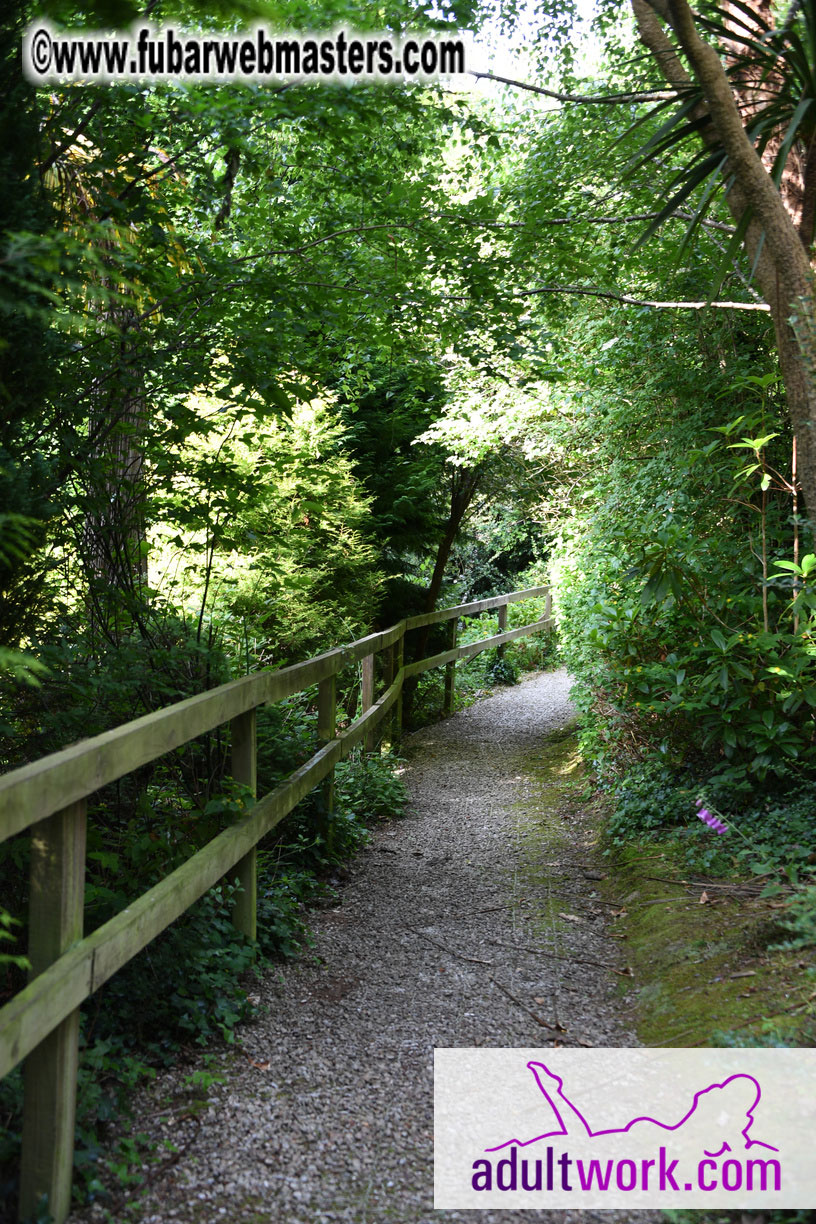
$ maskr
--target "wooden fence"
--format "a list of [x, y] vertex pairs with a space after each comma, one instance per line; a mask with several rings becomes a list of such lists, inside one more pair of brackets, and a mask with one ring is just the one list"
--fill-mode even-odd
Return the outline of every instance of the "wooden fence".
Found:
[[[62, 1224], [69, 1212], [73, 1155], [80, 1004], [227, 874], [241, 884], [232, 918], [237, 928], [251, 939], [256, 935], [256, 846], [313, 788], [323, 783], [329, 813], [333, 804], [332, 778], [336, 764], [361, 742], [373, 748], [375, 728], [391, 713], [393, 740], [400, 739], [404, 680], [434, 667], [445, 666], [445, 713], [452, 711], [455, 661], [550, 627], [550, 594], [541, 586], [409, 618], [392, 627], [285, 669], [261, 671], [149, 714], [0, 777], [0, 841], [31, 829], [31, 871], [29, 917], [30, 983], [0, 1010], [0, 1079], [25, 1058], [20, 1218], [34, 1214], [44, 1195], [56, 1224]], [[231, 733], [231, 776], [256, 791], [256, 709], [262, 704], [275, 702], [318, 685], [318, 751], [280, 785], [254, 803], [245, 815], [91, 935], [83, 939], [86, 821], [86, 800], [100, 788], [227, 722]], [[336, 733], [336, 677], [343, 667], [362, 662], [362, 714], [347, 729]], [[451, 621], [450, 646], [445, 651], [406, 665], [403, 659], [406, 632]], [[500, 633], [463, 646], [455, 644], [459, 618], [497, 609]], [[545, 596], [545, 618], [507, 632], [507, 604]], [[375, 699], [375, 655], [385, 651], [385, 691]]]

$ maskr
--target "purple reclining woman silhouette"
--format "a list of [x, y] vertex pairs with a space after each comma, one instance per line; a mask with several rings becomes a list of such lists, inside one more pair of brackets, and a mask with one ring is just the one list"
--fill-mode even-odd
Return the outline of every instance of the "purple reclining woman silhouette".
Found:
[[667, 1123], [648, 1116], [638, 1116], [621, 1128], [594, 1129], [564, 1092], [562, 1079], [540, 1062], [530, 1061], [527, 1065], [534, 1075], [539, 1088], [552, 1109], [559, 1128], [550, 1130], [525, 1141], [514, 1138], [487, 1151], [497, 1151], [514, 1144], [524, 1148], [540, 1140], [562, 1136], [593, 1139], [601, 1136], [632, 1134], [640, 1138], [652, 1127], [656, 1134], [683, 1130], [684, 1140], [690, 1136], [707, 1156], [715, 1158], [727, 1151], [733, 1152], [758, 1147], [779, 1151], [771, 1145], [748, 1136], [754, 1122], [754, 1111], [761, 1097], [760, 1085], [753, 1076], [742, 1073], [732, 1075], [722, 1082], [713, 1084], [695, 1093], [691, 1106], [677, 1122]]

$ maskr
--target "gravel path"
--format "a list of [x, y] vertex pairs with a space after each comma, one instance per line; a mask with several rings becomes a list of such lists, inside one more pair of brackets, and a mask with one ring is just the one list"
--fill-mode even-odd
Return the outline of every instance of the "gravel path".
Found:
[[[303, 959], [268, 975], [260, 991], [268, 1012], [241, 1032], [242, 1048], [221, 1059], [226, 1082], [211, 1089], [209, 1105], [199, 1118], [183, 1120], [183, 1112], [139, 1120], [135, 1128], [172, 1141], [182, 1150], [179, 1159], [154, 1180], [136, 1218], [144, 1224], [282, 1221], [287, 1224], [467, 1223], [471, 1213], [432, 1210], [432, 1062], [434, 1046], [629, 1045], [635, 1041], [623, 1024], [612, 972], [568, 959], [616, 964], [618, 948], [602, 931], [607, 911], [596, 900], [591, 828], [568, 812], [531, 871], [529, 829], [541, 806], [541, 788], [530, 764], [544, 737], [572, 719], [565, 672], [535, 675], [454, 717], [412, 735], [405, 745], [412, 810], [405, 820], [382, 826], [354, 866], [338, 907], [314, 915], [315, 945]], [[658, 1212], [481, 1211], [480, 1224], [529, 1224], [531, 1219], [588, 1224], [653, 1220]], [[543, 939], [540, 932], [543, 913], [551, 925]]]

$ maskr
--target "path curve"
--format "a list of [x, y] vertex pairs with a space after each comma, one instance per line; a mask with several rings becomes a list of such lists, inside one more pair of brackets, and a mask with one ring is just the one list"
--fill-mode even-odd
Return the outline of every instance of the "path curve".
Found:
[[[224, 1057], [225, 1084], [213, 1087], [209, 1109], [195, 1122], [157, 1116], [135, 1125], [182, 1148], [179, 1161], [155, 1180], [136, 1218], [144, 1224], [280, 1221], [284, 1224], [472, 1224], [470, 1212], [432, 1211], [432, 1063], [434, 1046], [631, 1045], [634, 1039], [622, 1024], [611, 971], [537, 953], [536, 947], [605, 964], [617, 964], [618, 948], [602, 931], [606, 913], [594, 892], [591, 836], [585, 828], [574, 828], [546, 853], [545, 880], [531, 881], [522, 831], [535, 811], [537, 781], [530, 763], [544, 738], [573, 719], [564, 671], [536, 675], [406, 739], [412, 811], [405, 819], [379, 827], [370, 846], [355, 862], [338, 907], [313, 915], [314, 947], [303, 959], [268, 974], [260, 992], [268, 1013], [241, 1030], [242, 1049]], [[481, 1224], [530, 1224], [531, 1220], [609, 1224], [654, 1219], [650, 1212], [504, 1211], [480, 1212]], [[579, 910], [580, 921], [553, 920], [551, 935], [536, 937], [531, 924], [542, 911], [542, 891], [556, 891], [549, 912]], [[564, 1031], [540, 1026], [535, 1015]]]

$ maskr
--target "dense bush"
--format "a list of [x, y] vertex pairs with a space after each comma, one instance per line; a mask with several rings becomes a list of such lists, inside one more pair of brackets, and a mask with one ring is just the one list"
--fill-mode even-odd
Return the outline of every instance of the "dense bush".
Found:
[[752, 797], [733, 793], [727, 783], [717, 777], [705, 788], [706, 804], [716, 808], [728, 825], [728, 836], [717, 837], [697, 819], [696, 800], [700, 792], [691, 773], [677, 770], [654, 755], [632, 763], [624, 775], [600, 780], [600, 786], [615, 802], [604, 833], [608, 847], [613, 848], [647, 837], [674, 837], [689, 865], [701, 870], [748, 873], [796, 885], [814, 871], [813, 814], [816, 809], [816, 782], [789, 780], [765, 786]]
[[[688, 326], [672, 336], [672, 384], [659, 355], [650, 375], [633, 384], [619, 364], [636, 342], [632, 336], [618, 339], [613, 375], [617, 388], [629, 383], [630, 397], [613, 399], [597, 381], [582, 397], [578, 429], [595, 430], [596, 463], [584, 477], [584, 492], [561, 527], [555, 562], [561, 640], [584, 718], [584, 744], [601, 777], [622, 777], [635, 761], [654, 760], [691, 789], [704, 783], [744, 803], [765, 792], [778, 793], [794, 766], [800, 778], [816, 775], [816, 751], [811, 728], [816, 705], [813, 574], [809, 537], [792, 497], [790, 439], [773, 377], [756, 377], [745, 350], [732, 347], [713, 386], [710, 361], [693, 349], [695, 334]], [[640, 329], [658, 331], [661, 324], [641, 322]]]
[[[290, 419], [259, 423], [250, 444], [236, 440], [225, 446], [217, 437], [211, 444], [220, 461], [232, 464], [236, 484], [244, 491], [228, 523], [221, 524], [211, 568], [196, 561], [196, 550], [191, 548], [186, 559], [187, 598], [205, 599], [214, 590], [213, 620], [229, 638], [237, 661], [252, 669], [260, 663], [291, 663], [363, 634], [372, 623], [380, 597], [382, 581], [379, 557], [374, 547], [370, 502], [344, 451], [344, 434], [338, 420], [323, 402], [297, 405]], [[206, 498], [207, 470], [202, 472], [201, 500]], [[202, 531], [194, 521], [187, 529]]]
[[232, 679], [232, 669], [217, 632], [201, 634], [197, 622], [156, 595], [143, 609], [139, 623], [113, 641], [102, 640], [89, 626], [85, 609], [66, 609], [56, 623], [43, 626], [39, 635], [31, 637], [30, 648], [45, 669], [37, 686], [19, 686], [11, 676], [0, 677], [0, 709], [4, 713], [0, 730], [0, 763], [5, 770], [73, 743]]
[[[560, 649], [575, 680], [574, 697], [581, 716], [581, 741], [597, 785], [611, 798], [606, 852], [651, 838], [674, 839], [682, 862], [694, 871], [759, 877], [768, 895], [796, 888], [788, 914], [790, 947], [810, 945], [814, 929], [814, 812], [816, 808], [816, 586], [816, 551], [794, 492], [790, 432], [774, 375], [764, 373], [762, 339], [708, 328], [704, 339], [695, 323], [640, 316], [623, 329], [612, 313], [598, 331], [609, 336], [609, 353], [583, 370], [587, 379], [563, 392], [553, 433], [570, 443], [575, 483], [568, 505], [556, 502], [551, 524]], [[720, 837], [696, 818], [700, 797], [729, 827]], [[634, 359], [637, 350], [651, 352], [648, 370]]]

